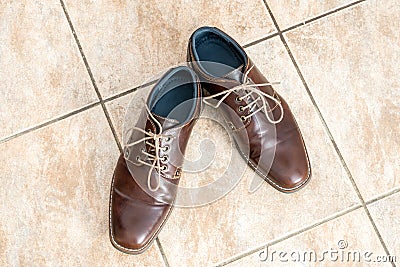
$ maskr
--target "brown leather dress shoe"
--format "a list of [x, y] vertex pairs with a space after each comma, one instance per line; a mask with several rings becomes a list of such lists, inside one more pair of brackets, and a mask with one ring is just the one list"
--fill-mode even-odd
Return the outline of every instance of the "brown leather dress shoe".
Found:
[[165, 223], [172, 209], [181, 175], [181, 168], [183, 163], [186, 146], [193, 127], [200, 113], [201, 95], [201, 87], [196, 75], [189, 67], [178, 67], [168, 71], [153, 88], [148, 97], [146, 104], [135, 127], [129, 128], [123, 154], [119, 158], [113, 177], [110, 196], [110, 241], [119, 250], [126, 253], [135, 254], [141, 253], [147, 249], [157, 236]]
[[254, 65], [242, 47], [228, 35], [217, 28], [209, 27], [204, 27], [195, 31], [190, 38], [188, 48], [188, 60], [200, 78], [205, 94], [210, 95], [204, 99], [213, 99], [219, 102], [216, 106], [221, 110], [225, 119], [232, 130], [234, 140], [241, 154], [252, 168], [265, 180], [279, 191], [288, 193], [296, 191], [306, 184], [311, 176], [311, 170], [306, 148], [301, 133], [294, 117], [287, 103], [273, 88], [267, 80]]

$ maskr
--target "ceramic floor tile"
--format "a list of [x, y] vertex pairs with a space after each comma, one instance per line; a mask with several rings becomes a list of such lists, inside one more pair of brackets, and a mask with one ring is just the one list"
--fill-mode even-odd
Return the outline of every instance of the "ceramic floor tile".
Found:
[[[302, 130], [309, 152], [313, 169], [313, 177], [309, 184], [300, 192], [288, 195], [280, 193], [265, 183], [259, 190], [252, 194], [248, 192], [249, 181], [255, 174], [247, 168], [242, 160], [234, 167], [244, 171], [244, 178], [235, 189], [222, 199], [212, 204], [198, 208], [176, 208], [159, 236], [171, 266], [195, 266], [215, 263], [248, 249], [257, 246], [286, 233], [303, 227], [319, 219], [359, 203], [347, 176], [340, 163], [316, 113], [278, 37], [252, 47], [248, 50], [250, 55], [263, 71], [273, 80], [283, 80], [283, 89], [279, 90], [288, 100]], [[226, 169], [231, 158], [237, 152], [231, 148], [228, 136], [223, 127], [214, 121], [203, 119], [194, 128], [190, 146], [188, 146], [188, 155], [198, 155], [201, 148], [201, 139], [206, 137], [216, 144], [216, 149], [227, 152], [216, 157], [215, 162], [201, 173], [184, 173], [183, 182], [187, 186], [194, 186], [212, 181]], [[140, 89], [134, 93], [106, 104], [120, 133], [125, 106], [133, 98], [137, 99], [145, 98], [148, 91]], [[135, 101], [131, 113], [136, 115], [142, 108], [143, 102]], [[206, 108], [203, 116], [217, 116], [214, 110]]]
[[0, 105], [0, 139], [9, 135], [85, 105], [98, 100], [95, 93], [60, 4], [56, 1], [0, 1], [0, 77], [1, 83], [0, 88], [1, 92]]
[[378, 262], [383, 260], [386, 254], [370, 222], [363, 209], [360, 208], [355, 211], [316, 227], [310, 230], [263, 249], [237, 261], [227, 265], [228, 267], [241, 266], [345, 266], [392, 266], [388, 263]]
[[1, 266], [24, 266], [28, 265], [43, 266], [111, 266], [163, 266], [162, 259], [157, 247], [153, 245], [147, 253], [135, 257], [121, 253], [112, 247], [108, 233], [108, 206], [111, 178], [118, 155], [118, 149], [104, 115], [100, 107], [96, 107], [45, 128], [30, 133], [0, 145], [1, 150], [0, 159], [1, 186], [2, 190], [0, 205], [1, 218], [8, 218], [0, 222], [1, 253], [0, 262]]
[[168, 67], [172, 64], [185, 61], [188, 38], [194, 30], [201, 26], [208, 25], [219, 27], [227, 31], [243, 43], [248, 43], [269, 34], [275, 29], [262, 0], [243, 0], [227, 1], [223, 0], [209, 1], [201, 0], [189, 1], [185, 0], [173, 1], [120, 1], [108, 0], [79, 2], [66, 0], [67, 7], [99, 87], [103, 96], [107, 96], [141, 84], [151, 75]]
[[386, 244], [391, 255], [396, 257], [396, 262], [399, 263], [400, 261], [400, 227], [399, 229], [400, 221], [400, 212], [399, 208], [400, 198], [400, 192], [393, 195], [368, 205], [369, 210], [377, 226], [382, 237]]
[[282, 30], [288, 27], [305, 21], [311, 18], [327, 12], [333, 9], [346, 5], [350, 3], [355, 2], [354, 0], [323, 0], [325, 1], [317, 0], [300, 0], [296, 1], [290, 0], [266, 0], [278, 24]]
[[[129, 109], [133, 114], [138, 116], [144, 107], [144, 103], [146, 102], [148, 94], [153, 87], [150, 86], [143, 88], [137, 90], [132, 93], [126, 95], [110, 101], [106, 102], [106, 107], [109, 112], [110, 116], [118, 137], [122, 143], [123, 137], [123, 131], [125, 123], [124, 122], [126, 113], [129, 105]], [[136, 120], [132, 119], [134, 120], [132, 122], [136, 123]]]
[[400, 90], [400, 74], [397, 70], [400, 59], [400, 33], [398, 29], [400, 25], [400, 7], [397, 1], [368, 1], [353, 8], [340, 12], [335, 15], [286, 34], [289, 46], [295, 57], [315, 99], [346, 161], [363, 196], [367, 199], [400, 186], [400, 159], [398, 155], [400, 148]]

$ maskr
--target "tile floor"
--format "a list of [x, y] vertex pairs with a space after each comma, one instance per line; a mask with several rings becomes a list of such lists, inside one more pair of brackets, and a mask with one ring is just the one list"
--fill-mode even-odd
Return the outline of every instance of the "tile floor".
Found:
[[[400, 2], [395, 0], [338, 1], [243, 0], [122, 1], [107, 0], [93, 1], [23, 1], [0, 1], [0, 72], [2, 97], [0, 101], [0, 169], [1, 177], [0, 214], [1, 266], [271, 266], [375, 266], [379, 265], [392, 266], [396, 263], [377, 263], [377, 256], [395, 256], [398, 264], [400, 260], [400, 77], [398, 66], [400, 59]], [[277, 89], [289, 102], [301, 128], [310, 156], [313, 169], [313, 179], [303, 190], [291, 195], [281, 194], [266, 184], [253, 194], [248, 192], [248, 182], [255, 175], [243, 162], [244, 179], [226, 196], [213, 204], [193, 209], [175, 209], [158, 239], [146, 253], [136, 256], [123, 254], [113, 248], [108, 239], [108, 198], [112, 172], [119, 152], [124, 111], [131, 99], [145, 97], [148, 90], [139, 86], [154, 74], [185, 59], [187, 40], [193, 30], [202, 25], [212, 25], [222, 28], [244, 45], [249, 55], [270, 80], [283, 81]], [[218, 145], [225, 153], [202, 174], [186, 174], [184, 183], [193, 185], [224, 170], [227, 166], [221, 163], [236, 151], [230, 149], [229, 138], [222, 128], [211, 120], [202, 120], [196, 125], [189, 155], [199, 150], [199, 141], [213, 128]], [[296, 262], [291, 258], [271, 258], [271, 253], [312, 251], [321, 256], [326, 250], [370, 252], [369, 262], [346, 262], [325, 259], [324, 263], [304, 261]], [[205, 109], [206, 114], [215, 115], [213, 110]], [[139, 101], [134, 108], [140, 109]]]

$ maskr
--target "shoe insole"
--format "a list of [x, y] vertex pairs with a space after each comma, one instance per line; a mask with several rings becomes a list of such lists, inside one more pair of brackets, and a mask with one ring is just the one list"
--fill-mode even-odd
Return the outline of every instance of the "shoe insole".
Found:
[[[239, 68], [244, 63], [241, 56], [231, 44], [217, 36], [212, 34], [200, 37], [196, 42], [196, 50], [199, 60], [204, 62], [201, 63], [207, 72], [214, 76], [219, 77], [223, 76], [235, 69]], [[208, 63], [206, 62], [210, 62], [221, 63], [217, 64]]]
[[191, 114], [195, 104], [195, 100], [193, 94], [193, 84], [193, 83], [180, 85], [168, 91], [159, 98], [156, 102], [152, 109], [152, 112], [160, 116], [165, 118], [174, 119], [182, 123], [186, 121]]

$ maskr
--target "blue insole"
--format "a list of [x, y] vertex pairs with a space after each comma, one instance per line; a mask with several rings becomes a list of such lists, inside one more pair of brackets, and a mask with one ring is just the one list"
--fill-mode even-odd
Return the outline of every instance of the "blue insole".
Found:
[[237, 52], [235, 48], [230, 45], [229, 43], [222, 39], [217, 36], [211, 34], [206, 36], [201, 37], [196, 43], [196, 50], [200, 61], [221, 63], [219, 64], [211, 64], [203, 63], [203, 66], [207, 66], [207, 71], [214, 76], [219, 77], [223, 76], [234, 69], [236, 69], [244, 63], [240, 56]]
[[160, 97], [152, 108], [152, 112], [162, 117], [167, 118], [178, 120], [181, 123], [185, 121], [190, 114], [192, 110], [194, 103], [195, 99], [193, 97], [193, 83], [180, 85], [170, 90]]

